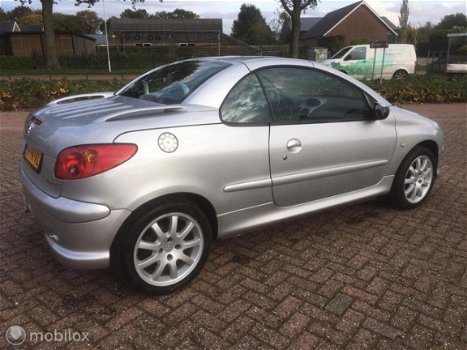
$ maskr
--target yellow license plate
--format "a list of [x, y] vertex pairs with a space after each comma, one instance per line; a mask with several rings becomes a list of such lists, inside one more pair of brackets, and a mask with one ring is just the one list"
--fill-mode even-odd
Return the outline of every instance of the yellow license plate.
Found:
[[30, 145], [26, 145], [25, 151], [24, 153], [24, 157], [33, 169], [39, 172], [42, 161], [43, 154], [38, 150]]

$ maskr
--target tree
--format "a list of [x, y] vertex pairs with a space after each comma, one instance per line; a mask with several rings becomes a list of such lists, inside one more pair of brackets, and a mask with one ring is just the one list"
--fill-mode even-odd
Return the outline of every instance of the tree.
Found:
[[[55, 40], [55, 35], [53, 19], [53, 5], [55, 0], [41, 0], [42, 7], [42, 11], [44, 30], [44, 45], [46, 54], [45, 59], [46, 64], [49, 69], [54, 69], [59, 67], [58, 57], [57, 54]], [[82, 3], [92, 6], [100, 0], [75, 0], [75, 4], [78, 5]], [[134, 5], [139, 2], [144, 2], [144, 0], [128, 0]], [[32, 3], [32, 0], [19, 0], [23, 5], [26, 3]], [[158, 0], [161, 2], [164, 0]]]
[[435, 29], [439, 30], [446, 29], [444, 30], [449, 30], [455, 27], [462, 27], [466, 29], [467, 29], [467, 18], [465, 14], [461, 13], [455, 13], [457, 14], [452, 14], [444, 16], [441, 20], [439, 24], [435, 26]]
[[317, 4], [317, 0], [280, 0], [280, 2], [285, 11], [289, 14], [291, 20], [292, 28], [292, 39], [290, 45], [290, 56], [297, 58], [299, 54], [299, 38], [301, 26], [301, 22], [300, 17], [302, 12], [311, 7], [315, 7]]
[[291, 28], [292, 26], [290, 17], [286, 12], [282, 12], [280, 15], [280, 19], [282, 23], [282, 27], [281, 30], [279, 34], [279, 43], [284, 44], [290, 44], [292, 35], [292, 31]]
[[434, 29], [432, 23], [428, 21], [428, 22], [425, 23], [425, 25], [421, 26], [416, 29], [417, 33], [417, 38], [419, 42], [428, 42], [429, 40], [430, 35]]
[[240, 9], [237, 20], [234, 21], [232, 28], [232, 37], [240, 40], [252, 45], [263, 44], [269, 44], [274, 42], [274, 36], [271, 29], [267, 24], [259, 9], [253, 5], [247, 4], [243, 4]]
[[144, 9], [137, 9], [139, 10], [133, 9], [126, 9], [120, 14], [120, 18], [129, 18], [142, 19], [146, 19], [150, 17], [149, 13]]
[[97, 33], [101, 24], [103, 23], [103, 19], [99, 17], [97, 13], [93, 11], [89, 10], [83, 10], [76, 13], [76, 17], [79, 18], [80, 21], [82, 25], [82, 29], [83, 33]]
[[191, 11], [178, 8], [171, 12], [160, 11], [162, 12], [156, 12], [153, 18], [170, 19], [197, 19], [201, 16]]
[[[120, 19], [118, 17], [112, 16], [109, 18], [107, 18], [106, 22], [107, 28], [109, 28], [112, 21]], [[105, 27], [103, 19], [102, 22], [100, 25], [99, 30], [104, 33], [105, 31]]]
[[291, 25], [290, 16], [284, 11], [276, 10], [277, 18], [273, 19], [269, 24], [269, 25], [274, 33], [276, 40], [281, 44], [289, 44], [291, 37]]
[[12, 10], [7, 12], [10, 21], [17, 21], [24, 17], [32, 14], [33, 12], [30, 8], [22, 5], [23, 6], [18, 6], [13, 9]]
[[8, 21], [10, 20], [8, 14], [2, 9], [4, 8], [0, 8], [0, 21]]
[[43, 22], [41, 11], [35, 11], [35, 12], [20, 18], [21, 19], [18, 19], [17, 23], [21, 25], [27, 25], [42, 24]]
[[402, 0], [400, 11], [399, 22], [399, 42], [403, 43], [416, 44], [417, 38], [417, 32], [414, 27], [411, 26], [409, 22], [409, 13], [408, 0]]

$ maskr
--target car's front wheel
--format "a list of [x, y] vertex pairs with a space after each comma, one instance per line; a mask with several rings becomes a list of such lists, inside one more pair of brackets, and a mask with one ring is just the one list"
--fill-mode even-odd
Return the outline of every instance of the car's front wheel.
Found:
[[433, 186], [436, 176], [436, 164], [435, 157], [430, 150], [422, 146], [418, 146], [411, 151], [402, 162], [396, 174], [393, 185], [391, 194], [396, 205], [402, 209], [411, 209], [419, 206], [426, 200]]
[[186, 201], [174, 201], [176, 202], [158, 205], [137, 218], [127, 230], [119, 243], [120, 260], [124, 275], [131, 284], [142, 291], [154, 294], [165, 294], [186, 286], [199, 272], [207, 259], [211, 244], [211, 228], [209, 222], [203, 212], [190, 202]]

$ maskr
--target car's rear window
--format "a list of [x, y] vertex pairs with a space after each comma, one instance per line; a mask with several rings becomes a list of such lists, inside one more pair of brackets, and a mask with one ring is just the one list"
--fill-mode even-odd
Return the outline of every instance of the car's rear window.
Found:
[[191, 60], [176, 63], [164, 66], [149, 73], [136, 80], [129, 86], [120, 92], [119, 95], [147, 100], [163, 104], [180, 104], [190, 94], [208, 79], [222, 70], [231, 65], [225, 62], [211, 61]]

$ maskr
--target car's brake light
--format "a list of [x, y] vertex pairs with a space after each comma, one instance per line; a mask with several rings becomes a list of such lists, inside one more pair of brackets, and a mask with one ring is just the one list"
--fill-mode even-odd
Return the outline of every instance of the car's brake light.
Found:
[[137, 146], [133, 144], [93, 144], [85, 145], [75, 146], [62, 150], [58, 156], [55, 166], [55, 177], [68, 180], [76, 179], [80, 179], [96, 175], [116, 167], [130, 159], [137, 152]]

